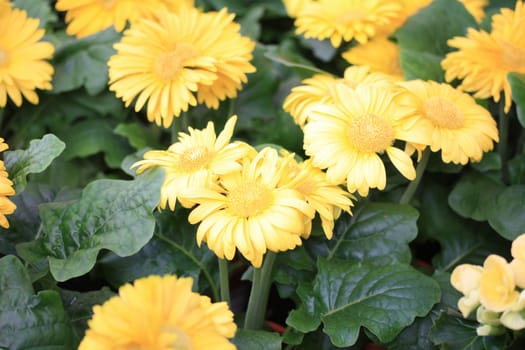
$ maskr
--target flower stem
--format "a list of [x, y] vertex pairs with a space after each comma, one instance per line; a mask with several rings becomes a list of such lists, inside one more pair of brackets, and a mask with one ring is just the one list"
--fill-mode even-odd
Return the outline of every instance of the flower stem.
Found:
[[499, 123], [499, 136], [498, 151], [502, 164], [502, 179], [504, 184], [509, 184], [509, 180], [508, 157], [507, 158], [508, 146], [509, 118], [506, 114], [504, 110], [504, 103], [502, 100], [499, 105], [498, 121]]
[[267, 306], [270, 288], [271, 287], [273, 268], [277, 254], [270, 251], [266, 255], [262, 267], [254, 270], [253, 279], [245, 320], [244, 328], [254, 330], [261, 329], [263, 325]]
[[188, 127], [189, 119], [188, 112], [182, 112], [180, 116], [178, 117], [174, 117], [172, 122], [171, 129], [171, 142], [172, 144], [177, 142], [178, 140], [178, 136], [179, 132], [186, 132], [186, 131]]
[[421, 160], [418, 164], [416, 168], [416, 178], [411, 182], [410, 182], [405, 191], [401, 197], [399, 203], [402, 204], [408, 204], [411, 200], [415, 193], [422, 178], [428, 163], [430, 156], [431, 151], [429, 147], [426, 147], [423, 153]]
[[218, 258], [219, 269], [220, 283], [220, 287], [221, 301], [226, 301], [229, 305], [230, 303], [229, 279], [228, 266], [227, 260]]

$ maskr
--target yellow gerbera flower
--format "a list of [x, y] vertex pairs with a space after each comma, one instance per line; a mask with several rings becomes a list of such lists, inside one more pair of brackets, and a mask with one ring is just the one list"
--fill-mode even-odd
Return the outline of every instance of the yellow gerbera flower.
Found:
[[475, 92], [475, 97], [482, 99], [492, 97], [495, 102], [499, 101], [502, 89], [505, 96], [505, 112], [509, 112], [512, 102], [511, 88], [507, 78], [508, 73], [512, 72], [525, 74], [525, 8], [522, 1], [517, 1], [515, 11], [508, 9], [502, 9], [500, 13], [492, 17], [492, 32], [488, 33], [482, 30], [478, 31], [469, 27], [466, 37], [455, 37], [447, 41], [448, 45], [460, 50], [449, 53], [441, 63], [445, 73], [447, 83], [457, 78], [463, 80], [459, 88], [471, 92]]
[[165, 178], [162, 186], [159, 207], [165, 209], [167, 203], [170, 209], [174, 211], [177, 199], [185, 207], [189, 208], [194, 204], [183, 195], [187, 189], [207, 187], [214, 181], [218, 175], [223, 175], [229, 172], [236, 171], [241, 168], [239, 161], [246, 156], [256, 151], [243, 142], [236, 142], [230, 143], [237, 117], [233, 116], [226, 122], [223, 132], [216, 136], [213, 122], [209, 122], [206, 128], [202, 130], [198, 130], [188, 127], [189, 134], [179, 132], [179, 141], [173, 144], [165, 151], [155, 150], [146, 152], [143, 160], [134, 163], [131, 167], [138, 167], [137, 174], [153, 167], [161, 167], [165, 172]]
[[307, 3], [297, 15], [295, 23], [298, 34], [302, 34], [307, 38], [325, 39], [329, 38], [333, 46], [339, 47], [342, 41], [348, 41], [354, 39], [361, 43], [365, 43], [370, 38], [375, 36], [378, 28], [389, 23], [398, 16], [402, 9], [401, 5], [398, 1], [376, 0], [320, 0]]
[[8, 96], [19, 107], [22, 103], [22, 96], [34, 105], [40, 102], [35, 89], [49, 90], [52, 88], [51, 81], [54, 70], [52, 65], [45, 61], [51, 58], [55, 50], [51, 43], [40, 41], [45, 33], [44, 29], [38, 29], [40, 20], [27, 17], [26, 11], [15, 8], [11, 9], [9, 4], [0, 7], [0, 108], [6, 105]]
[[[354, 206], [351, 200], [356, 198], [335, 184], [329, 181], [324, 171], [312, 165], [312, 160], [308, 159], [299, 163], [294, 159], [293, 154], [288, 161], [288, 169], [281, 184], [285, 186], [296, 190], [303, 194], [308, 204], [319, 214], [323, 230], [327, 238], [331, 239], [333, 235], [334, 222], [340, 215], [343, 210], [351, 214], [350, 207]], [[308, 238], [311, 230], [311, 224], [304, 233], [303, 238]]]
[[[12, 214], [16, 209], [16, 205], [8, 199], [8, 195], [9, 196], [15, 195], [15, 191], [13, 187], [13, 182], [7, 177], [9, 176], [5, 166], [4, 162], [0, 160], [0, 226], [4, 228], [9, 228], [9, 223], [5, 215]], [[0, 153], [8, 149], [8, 145], [5, 143], [3, 138], [0, 138]]]
[[284, 101], [283, 105], [283, 109], [291, 114], [296, 124], [303, 128], [308, 118], [308, 109], [318, 103], [332, 103], [334, 99], [334, 89], [337, 84], [343, 83], [353, 88], [361, 84], [383, 84], [386, 86], [395, 81], [390, 76], [380, 73], [371, 73], [367, 66], [351, 66], [346, 69], [344, 73], [344, 78], [337, 78], [328, 74], [318, 74], [302, 81], [302, 85], [292, 88], [291, 92]]
[[261, 266], [263, 257], [267, 250], [275, 252], [292, 249], [301, 244], [301, 238], [305, 232], [306, 223], [314, 218], [315, 211], [305, 200], [303, 194], [294, 189], [279, 185], [284, 172], [288, 168], [273, 148], [264, 148], [252, 159], [244, 159], [242, 169], [220, 177], [220, 188], [212, 189], [192, 189], [186, 196], [199, 204], [189, 215], [188, 219], [191, 224], [200, 223], [197, 232], [197, 242], [199, 247], [204, 240], [219, 258], [233, 259], [236, 249], [257, 268]]
[[469, 13], [473, 16], [479, 24], [482, 20], [485, 14], [484, 7], [488, 5], [489, 1], [487, 0], [459, 0], [465, 7]]
[[310, 109], [309, 121], [304, 128], [304, 147], [306, 154], [312, 157], [314, 165], [323, 169], [327, 169], [327, 175], [331, 182], [341, 183], [346, 179], [347, 187], [350, 192], [358, 191], [360, 195], [366, 196], [371, 188], [384, 189], [386, 184], [386, 174], [384, 165], [379, 155], [385, 151], [394, 165], [407, 179], [411, 180], [415, 178], [415, 171], [412, 161], [407, 153], [393, 146], [394, 140], [401, 140], [411, 142], [423, 142], [425, 135], [413, 132], [405, 126], [411, 116], [412, 110], [400, 106], [394, 102], [394, 93], [388, 89], [372, 85], [361, 85], [353, 89], [343, 84], [338, 84], [335, 89], [334, 104], [317, 104]]
[[239, 34], [239, 25], [233, 22], [234, 15], [227, 13], [225, 8], [219, 12], [202, 13], [196, 9], [188, 9], [180, 14], [165, 11], [158, 14], [159, 21], [143, 20], [133, 24], [130, 29], [126, 30], [121, 41], [113, 46], [118, 52], [108, 60], [110, 89], [129, 106], [136, 97], [135, 110], [140, 111], [147, 101], [147, 116], [149, 121], [155, 121], [158, 126], [170, 127], [174, 116], [178, 116], [190, 107], [204, 102], [209, 108], [218, 108], [219, 101], [236, 96], [238, 91], [247, 80], [246, 73], [254, 72], [256, 68], [249, 63], [255, 43]]
[[394, 42], [385, 37], [376, 37], [366, 43], [355, 46], [343, 53], [342, 56], [345, 60], [354, 65], [360, 65], [369, 67], [370, 72], [377, 72], [387, 74], [393, 76], [393, 78], [400, 81], [403, 80], [403, 72], [400, 65], [399, 46]]
[[67, 11], [65, 18], [67, 25], [66, 32], [79, 38], [93, 34], [103, 30], [114, 25], [116, 31], [120, 32], [124, 30], [128, 22], [132, 22], [145, 17], [151, 17], [158, 11], [178, 11], [182, 6], [193, 7], [193, 0], [172, 1], [166, 0], [143, 0], [139, 1], [133, 0], [57, 0], [55, 6], [58, 11]]
[[465, 165], [469, 161], [477, 162], [482, 159], [483, 153], [493, 149], [494, 141], [499, 141], [497, 125], [490, 112], [478, 104], [470, 95], [456, 89], [448, 84], [429, 81], [414, 80], [399, 83], [408, 93], [402, 93], [397, 97], [400, 104], [415, 107], [420, 118], [413, 126], [414, 129], [419, 129], [429, 137], [425, 144], [429, 145], [433, 152], [441, 151], [442, 160], [447, 163], [451, 162]]
[[152, 350], [178, 350], [183, 349], [206, 350], [210, 349], [225, 350], [233, 350], [237, 348], [228, 340], [235, 335], [237, 328], [233, 320], [233, 315], [226, 302], [212, 303], [208, 297], [192, 292], [193, 279], [167, 275], [162, 277], [158, 276], [151, 276], [135, 280], [133, 284], [127, 284], [120, 287], [118, 296], [112, 297], [103, 304], [93, 307], [93, 317], [88, 323], [89, 328], [79, 346], [79, 350], [145, 349]]

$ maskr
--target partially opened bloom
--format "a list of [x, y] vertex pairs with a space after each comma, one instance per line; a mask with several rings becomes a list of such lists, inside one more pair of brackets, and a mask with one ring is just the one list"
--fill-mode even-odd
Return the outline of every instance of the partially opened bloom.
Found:
[[54, 70], [52, 65], [46, 61], [51, 58], [54, 52], [54, 48], [52, 44], [41, 40], [45, 33], [44, 29], [39, 29], [39, 19], [29, 18], [26, 11], [10, 7], [6, 4], [0, 7], [0, 108], [5, 107], [7, 103], [7, 96], [17, 106], [21, 106], [24, 97], [32, 104], [36, 104], [40, 101], [35, 89], [48, 90], [52, 88], [51, 81]]
[[121, 287], [117, 296], [111, 298], [101, 305], [93, 306], [93, 318], [87, 322], [89, 327], [79, 346], [79, 350], [147, 349], [152, 350], [179, 350], [183, 349], [206, 350], [212, 349], [223, 350], [233, 350], [237, 348], [228, 340], [235, 335], [237, 328], [233, 320], [233, 315], [226, 302], [212, 303], [208, 297], [192, 292], [193, 279], [167, 275], [162, 277], [158, 276], [151, 276], [135, 280], [133, 284], [127, 284]]
[[[319, 214], [323, 231], [328, 239], [332, 239], [334, 223], [343, 211], [351, 213], [350, 207], [353, 206], [352, 199], [356, 198], [337, 185], [329, 181], [324, 171], [312, 165], [311, 158], [299, 163], [291, 157], [288, 162], [288, 169], [282, 181], [283, 185], [297, 190], [304, 195], [306, 202]], [[307, 239], [311, 231], [307, 229], [303, 237]]]
[[362, 84], [382, 84], [386, 86], [395, 81], [391, 76], [380, 73], [371, 73], [369, 67], [365, 66], [352, 66], [345, 69], [344, 78], [338, 78], [328, 74], [318, 74], [306, 79], [302, 81], [302, 85], [292, 88], [291, 92], [284, 101], [283, 105], [283, 109], [290, 113], [296, 123], [302, 128], [306, 123], [308, 118], [309, 108], [318, 103], [331, 103], [334, 101], [335, 85], [342, 83], [352, 88]]
[[375, 72], [387, 74], [400, 81], [403, 80], [403, 72], [400, 65], [399, 50], [399, 46], [394, 42], [385, 37], [381, 36], [382, 37], [376, 37], [367, 42], [368, 43], [358, 45], [351, 48], [342, 54], [343, 58], [351, 64], [365, 66], [369, 67], [370, 72]]
[[495, 121], [488, 110], [481, 106], [469, 95], [447, 84], [430, 81], [413, 80], [399, 83], [407, 92], [396, 97], [400, 104], [415, 107], [420, 118], [413, 127], [428, 135], [427, 143], [433, 152], [441, 151], [442, 160], [447, 163], [451, 162], [464, 165], [469, 161], [478, 162], [482, 159], [484, 153], [493, 149], [494, 143], [498, 141], [498, 130]]
[[402, 9], [401, 5], [398, 1], [376, 0], [321, 0], [317, 1], [312, 1], [303, 6], [301, 10], [297, 13], [297, 17], [295, 22], [297, 34], [302, 34], [307, 38], [325, 39], [329, 38], [333, 46], [339, 47], [343, 40], [348, 42], [354, 39], [361, 43], [365, 43], [370, 38], [375, 36], [378, 28], [389, 23], [397, 17]]
[[512, 270], [507, 262], [503, 257], [496, 255], [489, 255], [485, 260], [482, 273], [480, 279], [479, 295], [481, 304], [488, 310], [495, 312], [500, 312], [504, 311], [517, 301], [519, 294], [516, 290], [516, 287]]
[[460, 291], [463, 295], [458, 302], [458, 307], [462, 314], [466, 318], [475, 309], [480, 305], [479, 296], [479, 287], [483, 268], [480, 266], [468, 264], [461, 264], [454, 269], [450, 277], [451, 284], [456, 290]]
[[110, 90], [125, 102], [126, 108], [135, 100], [135, 111], [140, 111], [147, 103], [147, 119], [168, 128], [175, 117], [198, 103], [204, 103], [210, 108], [218, 108], [220, 101], [236, 97], [238, 91], [247, 80], [246, 74], [256, 70], [249, 62], [255, 45], [253, 41], [239, 33], [240, 26], [233, 21], [234, 15], [225, 11], [203, 13], [193, 8], [179, 13], [164, 11], [158, 13], [158, 20], [142, 20], [132, 24], [120, 41], [113, 46], [117, 52], [108, 60]]
[[242, 169], [220, 177], [219, 187], [206, 189], [194, 189], [186, 196], [199, 205], [189, 214], [188, 221], [193, 224], [200, 223], [197, 230], [197, 242], [199, 246], [204, 241], [219, 258], [233, 259], [236, 249], [257, 268], [261, 266], [264, 254], [269, 250], [274, 252], [290, 250], [302, 244], [301, 238], [305, 233], [305, 228], [308, 222], [314, 218], [315, 210], [306, 202], [302, 193], [297, 190], [279, 185], [284, 171], [288, 168], [273, 148], [264, 148], [253, 159], [244, 158]]
[[419, 133], [413, 132], [404, 126], [413, 111], [395, 103], [393, 93], [387, 89], [372, 85], [361, 85], [353, 89], [343, 84], [337, 84], [334, 103], [330, 104], [317, 104], [310, 109], [309, 121], [304, 128], [304, 148], [307, 155], [311, 156], [314, 165], [323, 169], [327, 169], [327, 175], [331, 182], [340, 183], [345, 181], [349, 192], [358, 191], [360, 195], [366, 196], [371, 188], [385, 189], [386, 183], [386, 171], [379, 154], [386, 152], [393, 164], [407, 179], [411, 180], [415, 178], [415, 171], [412, 161], [407, 153], [394, 146], [394, 141], [399, 140], [411, 142], [423, 142], [425, 138]]
[[492, 32], [488, 33], [482, 30], [478, 31], [468, 27], [467, 37], [455, 37], [447, 41], [448, 45], [459, 50], [447, 54], [441, 64], [445, 71], [445, 79], [449, 82], [455, 79], [463, 79], [458, 88], [474, 93], [475, 97], [484, 99], [492, 97], [496, 103], [500, 100], [501, 91], [504, 91], [505, 111], [509, 112], [512, 102], [512, 92], [507, 76], [510, 72], [525, 74], [525, 9], [522, 1], [518, 1], [514, 11], [507, 9], [502, 9], [500, 13], [492, 17]]
[[[16, 209], [16, 205], [7, 197], [14, 195], [15, 191], [13, 187], [13, 182], [7, 177], [9, 176], [4, 164], [4, 162], [0, 160], [0, 226], [4, 228], [9, 228], [9, 223], [5, 215], [12, 214]], [[3, 138], [0, 138], [0, 152], [2, 152], [7, 149], [8, 149], [8, 145], [5, 143]]]
[[214, 124], [210, 121], [204, 130], [197, 130], [190, 127], [189, 134], [179, 132], [179, 140], [170, 146], [166, 151], [156, 150], [146, 152], [143, 160], [137, 162], [131, 167], [138, 167], [137, 172], [140, 173], [149, 168], [160, 167], [165, 170], [165, 178], [162, 186], [159, 207], [164, 210], [167, 204], [170, 209], [174, 211], [177, 199], [185, 207], [190, 207], [194, 204], [185, 198], [184, 191], [193, 188], [207, 187], [215, 180], [217, 176], [241, 169], [240, 160], [252, 152], [256, 152], [248, 145], [241, 142], [230, 143], [237, 117], [233, 116], [228, 121], [220, 134], [216, 137]]
[[182, 6], [193, 7], [193, 0], [180, 0], [176, 1], [162, 0], [143, 0], [139, 1], [131, 0], [57, 0], [55, 6], [58, 11], [66, 11], [65, 20], [67, 24], [66, 32], [79, 38], [94, 34], [114, 25], [115, 30], [119, 32], [123, 31], [128, 23], [147, 17], [151, 17], [158, 11], [167, 10], [172, 11], [176, 11]]

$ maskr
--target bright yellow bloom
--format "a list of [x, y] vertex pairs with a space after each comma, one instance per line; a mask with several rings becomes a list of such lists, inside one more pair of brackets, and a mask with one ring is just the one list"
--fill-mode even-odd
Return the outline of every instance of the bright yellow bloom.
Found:
[[508, 73], [512, 72], [525, 74], [525, 7], [522, 1], [517, 1], [515, 11], [508, 9], [502, 9], [500, 13], [492, 17], [492, 32], [488, 33], [482, 30], [477, 31], [469, 27], [466, 37], [455, 37], [447, 41], [449, 46], [460, 49], [446, 55], [445, 59], [440, 63], [446, 72], [445, 77], [448, 82], [457, 78], [463, 80], [459, 88], [471, 92], [475, 92], [475, 97], [484, 99], [492, 97], [496, 103], [500, 100], [501, 90], [505, 93], [505, 112], [509, 112], [512, 102], [511, 88], [507, 78]]
[[245, 143], [237, 142], [230, 143], [237, 117], [233, 116], [229, 120], [217, 138], [213, 122], [209, 122], [206, 128], [202, 130], [198, 130], [188, 127], [189, 134], [179, 132], [179, 140], [164, 151], [157, 150], [149, 151], [144, 154], [144, 160], [136, 162], [132, 167], [138, 167], [137, 174], [149, 168], [160, 167], [165, 170], [165, 178], [162, 186], [159, 207], [164, 210], [167, 204], [174, 211], [177, 199], [185, 207], [190, 208], [194, 203], [185, 198], [184, 193], [187, 189], [207, 187], [215, 180], [217, 176], [241, 169], [240, 160], [255, 150]]
[[466, 164], [470, 161], [477, 162], [482, 159], [483, 153], [493, 149], [494, 141], [498, 142], [498, 131], [495, 120], [485, 108], [477, 104], [471, 96], [454, 88], [448, 84], [429, 81], [416, 80], [399, 83], [407, 92], [397, 97], [400, 104], [415, 107], [420, 118], [413, 127], [428, 135], [426, 143], [434, 153], [440, 150], [443, 161], [447, 163]]
[[400, 65], [399, 48], [397, 44], [385, 37], [381, 36], [382, 37], [376, 37], [366, 43], [355, 46], [351, 48], [342, 54], [343, 58], [351, 64], [365, 66], [369, 67], [370, 72], [375, 72], [387, 74], [393, 76], [393, 78], [399, 81], [403, 80], [403, 72]]
[[199, 247], [204, 240], [219, 258], [233, 259], [236, 249], [257, 268], [261, 266], [264, 254], [269, 250], [274, 252], [290, 250], [302, 244], [301, 238], [305, 232], [306, 223], [314, 218], [315, 212], [298, 190], [279, 185], [285, 171], [288, 167], [273, 148], [264, 148], [252, 159], [244, 158], [243, 169], [220, 177], [220, 187], [213, 189], [194, 189], [188, 193], [187, 197], [199, 204], [189, 215], [188, 219], [191, 224], [200, 223], [197, 232], [197, 242]]
[[[9, 176], [4, 164], [4, 162], [0, 160], [0, 226], [4, 228], [9, 228], [9, 223], [5, 215], [12, 214], [16, 209], [16, 205], [8, 199], [8, 195], [9, 196], [15, 195], [15, 191], [13, 187], [13, 182], [7, 177]], [[3, 138], [0, 138], [0, 153], [8, 149], [8, 145], [5, 143]]]
[[147, 102], [147, 119], [167, 128], [172, 124], [173, 118], [197, 103], [205, 103], [208, 108], [218, 108], [220, 101], [236, 97], [238, 91], [247, 80], [246, 74], [256, 70], [249, 62], [255, 45], [253, 41], [239, 34], [240, 26], [233, 21], [234, 15], [225, 11], [203, 13], [195, 9], [187, 9], [179, 14], [165, 11], [158, 14], [159, 21], [143, 20], [135, 23], [126, 31], [120, 42], [113, 46], [118, 52], [108, 60], [110, 88], [128, 107], [136, 97], [135, 111], [140, 111]]
[[395, 81], [390, 76], [380, 73], [371, 73], [368, 67], [364, 66], [351, 66], [346, 69], [344, 73], [344, 78], [337, 78], [328, 74], [318, 74], [302, 81], [302, 85], [292, 88], [291, 92], [286, 98], [283, 104], [283, 109], [291, 114], [296, 124], [303, 128], [308, 118], [309, 108], [318, 103], [334, 103], [335, 85], [343, 83], [352, 88], [362, 84], [381, 84], [387, 86]]
[[479, 295], [481, 304], [488, 310], [495, 312], [500, 312], [504, 311], [517, 301], [519, 294], [514, 287], [516, 287], [512, 270], [506, 260], [500, 256], [496, 255], [489, 255], [484, 262], [483, 269], [480, 279]]
[[479, 306], [479, 287], [481, 276], [483, 270], [480, 266], [468, 264], [463, 264], [456, 267], [453, 271], [450, 278], [451, 284], [455, 289], [461, 292], [464, 296], [459, 299], [458, 303], [458, 307], [460, 311], [465, 318], [475, 309]]
[[180, 0], [176, 1], [162, 0], [143, 0], [139, 1], [133, 0], [57, 0], [55, 7], [59, 11], [67, 11], [65, 18], [67, 25], [66, 32], [79, 38], [94, 34], [114, 25], [116, 31], [120, 32], [124, 30], [128, 22], [133, 22], [142, 18], [149, 18], [154, 16], [157, 11], [178, 11], [182, 6], [193, 7], [193, 0]]
[[374, 37], [379, 27], [383, 26], [388, 24], [396, 18], [402, 10], [401, 4], [397, 1], [385, 0], [320, 0], [307, 3], [297, 15], [295, 23], [298, 34], [302, 34], [307, 38], [325, 39], [329, 38], [333, 46], [339, 47], [343, 40], [348, 42], [354, 39], [361, 43], [367, 42], [369, 38]]
[[485, 14], [484, 7], [490, 2], [487, 0], [458, 0], [464, 5], [467, 10], [475, 19], [479, 24], [482, 20]]
[[52, 88], [51, 81], [54, 70], [52, 65], [45, 60], [50, 59], [55, 51], [52, 44], [41, 40], [45, 33], [44, 29], [38, 29], [40, 20], [27, 17], [27, 12], [16, 8], [10, 9], [9, 3], [0, 7], [0, 108], [7, 106], [7, 96], [13, 101], [16, 106], [21, 106], [23, 97], [33, 104], [39, 103], [39, 98], [35, 91], [37, 89], [48, 90]]
[[89, 328], [79, 346], [79, 350], [147, 349], [152, 350], [207, 350], [211, 349], [222, 350], [233, 350], [237, 348], [228, 340], [235, 335], [237, 328], [233, 320], [233, 315], [226, 302], [212, 303], [209, 298], [192, 291], [193, 280], [189, 278], [180, 278], [169, 276], [151, 276], [135, 280], [133, 284], [127, 284], [120, 287], [118, 296], [112, 297], [103, 304], [93, 307], [93, 317], [88, 323]]
[[411, 180], [415, 178], [415, 170], [409, 155], [398, 148], [394, 147], [394, 141], [399, 140], [411, 142], [420, 142], [424, 141], [424, 135], [410, 131], [405, 125], [411, 116], [412, 110], [398, 105], [394, 102], [394, 93], [387, 89], [372, 85], [361, 85], [353, 89], [343, 84], [338, 84], [335, 89], [334, 104], [318, 104], [310, 109], [309, 116], [309, 121], [304, 128], [304, 147], [306, 154], [312, 157], [314, 165], [323, 169], [327, 169], [327, 175], [331, 182], [341, 183], [346, 179], [347, 188], [349, 192], [358, 191], [360, 195], [366, 196], [371, 188], [385, 189], [386, 183], [386, 173], [384, 165], [379, 155], [386, 152], [393, 164], [407, 179]]
[[[319, 214], [323, 230], [327, 238], [331, 239], [333, 234], [334, 222], [340, 215], [343, 210], [351, 214], [350, 206], [353, 206], [352, 199], [356, 198], [328, 180], [325, 172], [312, 165], [311, 158], [299, 163], [293, 158], [289, 158], [289, 168], [282, 182], [283, 185], [296, 190], [303, 194], [308, 204]], [[311, 226], [308, 228], [302, 238], [308, 238]]]
[[377, 36], [381, 36], [388, 37], [403, 25], [409, 17], [416, 14], [420, 9], [429, 5], [433, 0], [397, 0], [401, 5], [401, 10], [397, 16], [391, 20], [391, 22], [378, 28], [377, 32]]

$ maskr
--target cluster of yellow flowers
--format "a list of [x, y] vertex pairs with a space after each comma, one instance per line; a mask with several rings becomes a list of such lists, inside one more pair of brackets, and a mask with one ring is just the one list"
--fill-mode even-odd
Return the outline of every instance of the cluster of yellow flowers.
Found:
[[[9, 228], [9, 223], [5, 215], [11, 214], [16, 210], [16, 205], [7, 197], [15, 195], [15, 191], [13, 187], [13, 183], [8, 177], [8, 173], [2, 160], [0, 160], [0, 226], [4, 228]], [[0, 138], [0, 152], [2, 152], [7, 149], [8, 149], [8, 145], [5, 143], [3, 138]]]
[[525, 233], [513, 240], [511, 251], [513, 259], [510, 263], [503, 257], [493, 254], [488, 256], [485, 260], [483, 266], [464, 264], [457, 266], [452, 273], [451, 280], [452, 286], [464, 295], [458, 302], [458, 308], [466, 319], [475, 309], [477, 319], [481, 326], [477, 328], [477, 333], [482, 336], [499, 334], [504, 331], [504, 327], [514, 330], [525, 329]]
[[189, 129], [189, 134], [179, 132], [179, 141], [171, 145], [166, 151], [156, 150], [147, 152], [142, 160], [134, 164], [139, 173], [151, 167], [160, 167], [165, 170], [165, 178], [161, 191], [160, 209], [168, 207], [173, 211], [177, 200], [183, 207], [190, 208], [196, 206], [189, 215], [189, 222], [200, 223], [197, 232], [197, 243], [207, 242], [208, 246], [219, 257], [231, 260], [237, 250], [256, 267], [260, 267], [266, 250], [277, 252], [292, 249], [301, 244], [301, 238], [308, 238], [315, 213], [319, 214], [325, 235], [331, 239], [334, 222], [343, 210], [349, 212], [353, 196], [328, 180], [325, 173], [313, 166], [311, 161], [298, 162], [293, 155], [267, 147], [259, 151], [244, 142], [230, 142], [237, 117], [233, 116], [228, 120], [223, 131], [217, 137], [212, 122], [203, 130]]
[[[370, 73], [367, 67], [353, 66], [345, 71], [344, 78], [336, 78], [327, 74], [320, 74], [303, 81], [303, 85], [294, 88], [284, 102], [284, 107], [304, 130], [304, 148], [307, 155], [311, 156], [313, 165], [326, 170], [328, 179], [337, 184], [345, 182], [349, 192], [356, 192], [365, 197], [371, 188], [385, 189], [386, 183], [386, 173], [380, 155], [385, 152], [395, 167], [409, 180], [414, 180], [416, 173], [410, 154], [415, 150], [422, 151], [427, 145], [434, 152], [441, 151], [442, 161], [465, 164], [469, 161], [480, 161], [484, 152], [492, 150], [494, 141], [498, 141], [498, 131], [494, 120], [489, 112], [481, 106], [469, 95], [458, 90], [447, 84], [420, 80], [400, 82], [394, 77], [380, 73]], [[397, 148], [396, 141], [405, 141], [405, 150]]]

